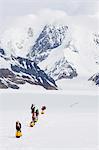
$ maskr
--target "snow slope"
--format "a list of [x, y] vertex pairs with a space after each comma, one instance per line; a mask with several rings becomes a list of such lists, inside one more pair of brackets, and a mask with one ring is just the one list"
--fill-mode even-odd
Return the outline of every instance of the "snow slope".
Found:
[[[28, 150], [37, 149], [51, 149], [51, 150], [55, 149], [78, 150], [96, 150], [97, 147], [99, 143], [98, 142], [98, 123], [97, 125], [98, 117], [98, 97], [94, 95], [78, 95], [80, 96], [74, 95], [68, 95], [62, 94], [58, 95], [48, 94], [17, 93], [17, 94], [13, 93], [9, 93], [3, 94], [3, 92], [0, 96], [0, 150], [16, 150], [25, 149], [23, 150], [30, 149]], [[36, 104], [39, 108], [43, 105], [47, 106], [46, 114], [44, 116], [40, 115], [38, 123], [36, 124], [34, 128], [32, 128], [28, 127], [28, 123], [30, 122], [31, 118], [30, 107], [32, 103]], [[15, 124], [16, 120], [20, 120], [22, 123], [22, 129], [23, 135], [20, 139], [16, 139], [15, 136]], [[9, 96], [9, 101], [7, 101], [7, 100]]]

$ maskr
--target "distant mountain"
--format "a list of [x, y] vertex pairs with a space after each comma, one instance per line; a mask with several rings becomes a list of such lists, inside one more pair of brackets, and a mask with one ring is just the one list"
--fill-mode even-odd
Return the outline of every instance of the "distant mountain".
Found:
[[97, 85], [99, 85], [99, 73], [94, 74], [91, 78], [87, 79], [90, 81], [92, 81]]
[[[95, 42], [96, 48], [96, 58], [95, 56], [96, 60], [96, 63], [98, 67], [99, 68], [99, 34], [97, 33], [95, 33], [94, 36], [93, 41]], [[99, 73], [99, 69], [97, 71], [98, 73], [96, 73], [87, 80], [92, 81], [97, 85], [99, 85]]]
[[1, 35], [0, 43], [0, 47], [4, 49], [5, 50], [7, 55], [11, 55], [11, 54], [15, 56], [21, 56], [26, 57], [27, 54], [33, 43], [34, 35], [34, 31], [32, 27], [26, 26], [25, 28], [19, 27], [21, 28], [17, 27], [9, 29], [3, 33], [2, 37]]
[[93, 39], [97, 46], [99, 46], [99, 34], [94, 33], [96, 34], [94, 34], [94, 39]]

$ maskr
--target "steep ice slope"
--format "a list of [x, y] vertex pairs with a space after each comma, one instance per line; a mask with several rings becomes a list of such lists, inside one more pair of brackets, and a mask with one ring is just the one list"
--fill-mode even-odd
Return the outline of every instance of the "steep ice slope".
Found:
[[[92, 81], [96, 84], [94, 85], [99, 85], [99, 34], [98, 33], [94, 33], [96, 34], [93, 34], [93, 40], [96, 47], [95, 54], [94, 55], [95, 61], [97, 65], [98, 68], [97, 69], [94, 73], [89, 79], [89, 81]], [[95, 72], [96, 72], [96, 73], [95, 74]]]
[[[50, 52], [50, 54], [45, 60], [40, 63], [39, 64], [40, 67], [45, 70], [46, 73], [56, 80], [62, 79], [63, 78], [67, 78], [72, 79], [72, 78], [77, 76], [77, 72], [75, 67], [72, 62], [73, 61], [69, 61], [69, 59], [65, 57], [64, 52], [65, 51], [63, 51], [65, 47], [67, 47], [66, 42], [65, 44], [65, 40], [62, 45], [58, 48], [54, 49], [54, 51]], [[78, 53], [73, 51], [71, 52], [72, 54], [73, 55], [77, 55], [74, 53]], [[67, 51], [71, 51], [71, 50], [70, 48], [69, 50], [67, 49]]]

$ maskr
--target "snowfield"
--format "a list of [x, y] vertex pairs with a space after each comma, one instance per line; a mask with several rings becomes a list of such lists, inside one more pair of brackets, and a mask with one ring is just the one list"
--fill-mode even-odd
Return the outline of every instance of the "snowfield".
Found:
[[[98, 96], [96, 96], [96, 94], [91, 95], [85, 94], [87, 95], [72, 95], [61, 93], [63, 94], [46, 93], [33, 93], [13, 92], [2, 92], [0, 96], [0, 150], [31, 150], [33, 149], [38, 150], [42, 149], [43, 150], [47, 149], [56, 150], [98, 150], [98, 137], [99, 133], [98, 126], [98, 116], [99, 112], [98, 107], [99, 103], [98, 102]], [[31, 120], [31, 114], [30, 107], [33, 102], [36, 105], [40, 108], [42, 105], [46, 105], [47, 109], [45, 115], [41, 115], [40, 114], [38, 123], [32, 128], [31, 129], [28, 125]], [[22, 131], [23, 135], [20, 139], [16, 139], [15, 136], [15, 123], [18, 119], [22, 124]]]
[[83, 91], [91, 93], [90, 92], [96, 93], [95, 92], [99, 93], [99, 86], [98, 85], [96, 86], [94, 82], [90, 81], [88, 81], [88, 76], [84, 76], [80, 77], [77, 77], [71, 80], [69, 79], [64, 80], [66, 79], [59, 80], [56, 82], [60, 90], [65, 89], [63, 90], [70, 91], [71, 91], [71, 94], [73, 90], [74, 91], [77, 93], [79, 90], [79, 92]]

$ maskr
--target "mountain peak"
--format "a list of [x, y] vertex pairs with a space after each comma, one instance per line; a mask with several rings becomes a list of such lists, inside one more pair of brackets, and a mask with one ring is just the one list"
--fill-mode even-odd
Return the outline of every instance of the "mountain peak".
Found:
[[63, 25], [65, 26], [58, 25], [49, 24], [47, 24], [49, 25], [45, 25], [41, 33], [35, 42], [35, 43], [32, 48], [29, 54], [28, 55], [31, 59], [38, 63], [39, 61], [43, 61], [46, 57], [48, 57], [50, 51], [54, 49], [55, 48], [59, 47], [63, 42], [67, 35], [68, 37], [68, 42], [66, 41], [68, 43], [70, 40], [70, 33], [68, 31], [68, 26]]

